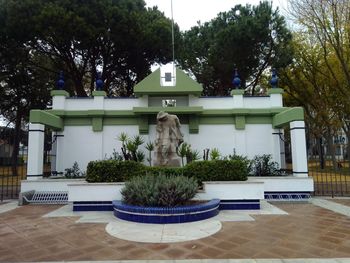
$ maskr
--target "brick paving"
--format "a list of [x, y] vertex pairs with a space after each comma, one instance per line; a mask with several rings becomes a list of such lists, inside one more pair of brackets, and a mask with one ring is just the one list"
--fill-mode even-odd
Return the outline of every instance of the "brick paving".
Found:
[[335, 202], [340, 204], [345, 205], [350, 207], [350, 198], [346, 198], [348, 199], [327, 199], [330, 201]]
[[42, 215], [59, 208], [55, 205], [25, 206], [0, 215], [0, 262], [27, 261], [37, 262], [41, 261], [86, 260], [171, 259], [190, 259], [257, 258], [339, 258], [350, 257], [350, 218], [310, 204], [273, 204], [289, 213], [289, 215], [254, 215], [255, 221], [243, 222], [224, 222], [221, 230], [212, 236], [194, 241], [166, 244], [155, 244], [131, 242], [118, 239], [107, 234], [104, 229], [107, 224], [83, 223], [75, 223], [78, 217], [42, 218]]

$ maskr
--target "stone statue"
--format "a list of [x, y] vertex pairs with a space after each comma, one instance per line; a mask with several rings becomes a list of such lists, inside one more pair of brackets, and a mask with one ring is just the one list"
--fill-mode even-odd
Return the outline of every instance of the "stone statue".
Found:
[[177, 116], [169, 114], [165, 112], [162, 111], [157, 114], [156, 139], [155, 144], [155, 154], [156, 156], [154, 164], [156, 166], [165, 166], [176, 167], [181, 165], [181, 161], [179, 157], [176, 152], [178, 147], [183, 141], [183, 135], [180, 129], [181, 127], [180, 122]]

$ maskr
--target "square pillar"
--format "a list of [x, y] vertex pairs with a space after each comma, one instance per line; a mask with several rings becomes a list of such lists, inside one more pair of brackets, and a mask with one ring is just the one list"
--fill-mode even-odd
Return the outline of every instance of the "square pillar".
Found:
[[273, 144], [273, 154], [272, 156], [274, 161], [278, 163], [279, 167], [280, 168], [284, 168], [282, 167], [281, 158], [281, 141], [280, 136], [282, 136], [282, 132], [279, 131], [281, 130], [275, 129], [274, 129], [272, 134]]
[[53, 90], [51, 91], [52, 101], [52, 109], [55, 110], [65, 110], [66, 98], [69, 97], [69, 93], [67, 91], [61, 90]]
[[242, 108], [244, 107], [244, 103], [243, 98], [244, 90], [240, 89], [235, 89], [231, 91], [231, 95], [233, 96], [233, 107], [236, 108]]
[[290, 123], [291, 144], [292, 152], [293, 171], [293, 175], [299, 177], [308, 177], [308, 170], [307, 159], [306, 146], [305, 129], [305, 125], [304, 121], [294, 121]]
[[54, 151], [55, 157], [55, 164], [54, 168], [52, 165], [52, 170], [58, 173], [64, 173], [63, 160], [64, 139], [64, 132], [56, 132], [55, 137], [55, 144], [54, 142], [55, 148], [55, 153]]
[[267, 93], [270, 97], [270, 106], [273, 107], [283, 107], [283, 101], [282, 97], [284, 90], [280, 88], [270, 88]]
[[41, 179], [43, 175], [43, 168], [44, 146], [44, 138], [45, 126], [41, 124], [36, 124], [30, 123], [29, 126], [28, 152], [27, 175], [27, 180], [34, 180]]

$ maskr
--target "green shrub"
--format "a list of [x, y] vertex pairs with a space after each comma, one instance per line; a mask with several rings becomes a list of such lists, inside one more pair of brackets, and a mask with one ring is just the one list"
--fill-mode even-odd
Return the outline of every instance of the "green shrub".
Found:
[[189, 164], [184, 167], [184, 175], [188, 177], [195, 177], [201, 185], [203, 181], [243, 181], [247, 180], [247, 177], [249, 173], [249, 167], [245, 161], [239, 160], [213, 160], [209, 161], [199, 161], [193, 162]]
[[132, 178], [131, 180], [127, 182], [121, 192], [122, 196], [122, 201], [126, 203], [126, 204], [142, 206], [161, 207], [174, 207], [183, 204], [194, 197], [197, 191], [198, 186], [196, 180], [192, 178], [187, 178], [183, 176], [146, 175]]
[[72, 168], [69, 168], [65, 169], [64, 177], [65, 176], [67, 178], [74, 178], [83, 177], [84, 175], [85, 174], [81, 171], [77, 162], [73, 162], [75, 163], [73, 164]]
[[104, 160], [100, 161], [93, 161], [89, 163], [87, 167], [86, 178], [87, 182], [123, 182], [128, 180], [132, 177], [141, 175], [145, 174], [146, 166], [141, 163], [133, 161]]
[[183, 172], [184, 168], [182, 167], [153, 167], [147, 166], [145, 170], [147, 174], [156, 175], [163, 175], [167, 176], [174, 175], [179, 176], [183, 175]]
[[254, 176], [280, 176], [281, 174], [278, 163], [273, 161], [272, 160], [272, 156], [270, 155], [264, 154], [266, 155], [258, 155], [253, 158], [251, 166], [252, 174]]
[[235, 153], [232, 155], [230, 155], [226, 158], [229, 160], [235, 160], [241, 162], [245, 163], [244, 164], [248, 169], [248, 174], [252, 173], [251, 172], [252, 166], [252, 160], [248, 159], [248, 157], [240, 155], [238, 155]]

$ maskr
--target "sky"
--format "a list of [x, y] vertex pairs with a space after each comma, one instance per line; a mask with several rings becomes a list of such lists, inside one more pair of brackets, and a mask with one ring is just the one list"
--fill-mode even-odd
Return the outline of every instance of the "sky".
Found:
[[[189, 30], [191, 27], [196, 25], [198, 21], [204, 22], [209, 21], [217, 16], [218, 13], [230, 10], [233, 7], [238, 4], [247, 5], [245, 4], [258, 5], [261, 0], [173, 0], [173, 12], [174, 20], [179, 26], [181, 31]], [[164, 12], [167, 17], [171, 17], [171, 0], [145, 0], [147, 7], [157, 6], [160, 11]], [[287, 0], [272, 0], [274, 7], [279, 7], [281, 14], [285, 14], [287, 7]]]

